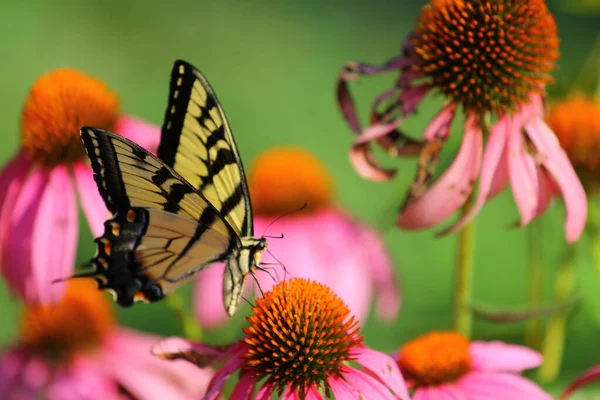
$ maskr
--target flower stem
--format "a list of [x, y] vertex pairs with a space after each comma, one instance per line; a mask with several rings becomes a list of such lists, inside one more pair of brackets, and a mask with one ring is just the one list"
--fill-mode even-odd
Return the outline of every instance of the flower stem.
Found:
[[[543, 305], [544, 295], [544, 286], [543, 282], [544, 272], [542, 256], [542, 222], [540, 217], [538, 219], [531, 222], [527, 228], [528, 274], [528, 307], [531, 309], [537, 309]], [[534, 349], [540, 349], [542, 337], [542, 322], [540, 318], [533, 318], [526, 322], [525, 333], [525, 344]]]
[[[454, 317], [453, 324], [456, 331], [468, 338], [471, 336], [473, 315], [471, 308], [473, 285], [475, 225], [475, 221], [473, 220], [466, 225], [458, 234], [457, 243], [457, 262], [455, 271], [454, 294]], [[473, 205], [472, 195], [464, 205], [460, 213], [464, 215], [470, 210]]]
[[189, 315], [184, 306], [182, 298], [176, 293], [172, 293], [166, 297], [167, 306], [173, 311], [178, 319], [185, 338], [191, 340], [200, 341], [202, 334], [202, 330], [193, 317]]
[[[543, 382], [548, 382], [552, 381], [558, 376], [562, 361], [565, 341], [567, 320], [571, 306], [557, 313], [550, 318], [546, 331], [546, 335], [542, 347], [542, 352], [544, 361], [538, 372], [539, 379]], [[569, 248], [568, 254], [564, 263], [559, 268], [555, 280], [555, 303], [564, 302], [571, 297], [575, 284], [574, 252], [572, 248]]]

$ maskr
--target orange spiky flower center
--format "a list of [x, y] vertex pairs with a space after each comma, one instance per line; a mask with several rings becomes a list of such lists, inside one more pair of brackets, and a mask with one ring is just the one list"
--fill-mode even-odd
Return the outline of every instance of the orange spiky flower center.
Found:
[[289, 386], [303, 394], [309, 386], [326, 387], [327, 377], [340, 376], [343, 363], [353, 359], [351, 350], [362, 343], [362, 338], [358, 333], [357, 320], [350, 316], [350, 310], [335, 293], [322, 284], [304, 279], [293, 279], [278, 284], [262, 298], [258, 299], [251, 316], [247, 318], [250, 326], [244, 329], [246, 336], [244, 340], [248, 347], [245, 357], [249, 368], [259, 375], [272, 381], [280, 392]]
[[600, 152], [600, 101], [579, 93], [574, 93], [567, 98], [551, 105], [547, 118], [547, 123], [555, 133], [562, 147], [566, 151], [571, 162], [577, 170], [586, 186], [598, 187], [600, 183], [600, 160], [598, 156]]
[[99, 291], [94, 283], [84, 280], [70, 281], [60, 301], [52, 305], [42, 305], [30, 306], [24, 311], [21, 321], [21, 342], [37, 353], [52, 361], [59, 361], [67, 359], [74, 354], [83, 351], [89, 351], [98, 347], [115, 325], [115, 318], [110, 304], [103, 293]]
[[294, 147], [284, 147], [272, 149], [260, 155], [251, 166], [249, 173], [249, 184], [253, 208], [256, 214], [278, 216], [297, 209], [306, 203], [306, 210], [316, 210], [330, 204], [332, 196], [332, 179], [323, 164], [310, 153], [302, 149]]
[[433, 332], [407, 343], [402, 347], [399, 358], [399, 366], [405, 378], [414, 381], [415, 387], [434, 386], [455, 381], [471, 369], [471, 360], [469, 352], [469, 341], [459, 334], [452, 332]]
[[416, 34], [412, 40], [416, 61], [413, 68], [431, 80], [433, 85], [454, 102], [463, 106], [468, 113], [484, 114], [490, 112], [496, 114], [515, 111], [521, 104], [528, 103], [530, 93], [541, 93], [545, 84], [552, 81], [550, 74], [559, 55], [559, 42], [555, 20], [543, 0], [516, 0], [512, 1], [498, 0], [432, 0], [423, 9], [415, 30]]
[[27, 155], [37, 163], [50, 167], [63, 163], [71, 163], [84, 155], [84, 149], [79, 133], [82, 126], [91, 126], [108, 130], [114, 130], [119, 110], [119, 98], [102, 81], [72, 69], [58, 69], [41, 76], [34, 84], [31, 89], [22, 112], [21, 127], [22, 146]]

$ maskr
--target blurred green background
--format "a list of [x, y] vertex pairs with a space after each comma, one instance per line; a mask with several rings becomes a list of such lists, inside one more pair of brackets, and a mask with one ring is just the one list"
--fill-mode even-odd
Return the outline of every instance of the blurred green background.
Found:
[[[423, 1], [369, 1], [197, 1], [164, 2], [100, 0], [93, 1], [17, 2], [1, 5], [0, 117], [4, 127], [0, 142], [0, 162], [5, 162], [18, 150], [20, 111], [29, 88], [40, 74], [58, 67], [74, 67], [100, 78], [120, 94], [124, 111], [158, 124], [162, 122], [172, 61], [180, 57], [199, 67], [208, 77], [225, 107], [246, 165], [259, 153], [273, 146], [295, 144], [310, 150], [324, 162], [335, 178], [338, 204], [381, 230], [394, 257], [402, 290], [403, 306], [397, 322], [384, 326], [370, 319], [363, 331], [367, 343], [390, 352], [409, 339], [433, 329], [450, 329], [450, 305], [455, 236], [435, 240], [432, 231], [409, 233], [394, 228], [397, 210], [415, 170], [415, 160], [383, 160], [402, 171], [393, 182], [381, 185], [360, 179], [348, 163], [348, 153], [353, 137], [341, 117], [335, 101], [334, 90], [339, 71], [349, 59], [379, 63], [398, 53], [401, 42], [414, 24]], [[483, 303], [504, 306], [518, 306], [526, 303], [525, 231], [511, 227], [518, 216], [509, 190], [487, 205], [477, 222], [475, 298]], [[586, 59], [600, 30], [600, 13], [582, 11], [573, 1], [549, 2], [559, 24], [562, 55], [551, 95], [564, 95]], [[569, 378], [600, 361], [600, 306], [600, 283], [589, 279], [578, 290], [587, 295], [570, 322], [563, 376], [551, 388], [555, 393]], [[164, 334], [180, 334], [176, 319], [163, 303], [118, 311], [123, 325]], [[551, 297], [554, 271], [565, 249], [562, 227], [563, 209], [558, 202], [543, 219], [544, 249], [548, 301]], [[2, 290], [0, 297], [0, 345], [7, 345], [17, 333], [19, 305]], [[474, 337], [522, 343], [523, 324], [494, 324], [478, 321]], [[362, 110], [366, 110], [373, 96], [392, 85], [395, 73], [352, 85]], [[435, 112], [439, 100], [433, 99], [405, 126], [417, 135]], [[237, 336], [244, 319], [241, 315], [216, 334], [207, 334], [208, 340], [225, 341]], [[85, 262], [93, 253], [92, 238], [85, 226], [82, 230], [78, 262]], [[582, 276], [590, 276], [592, 268], [586, 256], [588, 250], [585, 241], [580, 244], [578, 270]], [[445, 150], [439, 171], [451, 160], [460, 137], [457, 133]], [[573, 398], [594, 398], [592, 389]]]

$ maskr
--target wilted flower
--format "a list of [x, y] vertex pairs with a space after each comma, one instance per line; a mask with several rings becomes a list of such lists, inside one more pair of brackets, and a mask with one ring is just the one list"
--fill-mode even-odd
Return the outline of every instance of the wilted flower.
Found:
[[518, 375], [521, 371], [539, 366], [542, 360], [540, 354], [525, 347], [497, 342], [470, 342], [462, 336], [453, 332], [432, 332], [404, 345], [400, 351], [398, 361], [401, 370], [407, 381], [409, 388], [413, 390], [412, 400], [458, 399], [471, 400], [487, 399], [493, 392], [494, 398], [505, 399], [550, 400], [553, 398], [533, 383]]
[[555, 133], [561, 145], [564, 149], [587, 189], [597, 190], [600, 184], [600, 160], [598, 156], [600, 152], [600, 102], [581, 93], [573, 93], [568, 98], [551, 104], [550, 110], [546, 118], [548, 125]]
[[97, 190], [91, 169], [86, 163], [84, 148], [79, 135], [80, 127], [87, 125], [116, 131], [151, 149], [157, 147], [159, 129], [133, 118], [120, 116], [118, 97], [100, 81], [72, 69], [59, 69], [41, 76], [33, 85], [23, 110], [21, 124], [21, 150], [0, 172], [0, 265], [11, 290], [30, 303], [52, 301], [59, 298], [64, 285], [51, 285], [52, 280], [69, 276], [74, 263], [78, 233], [78, 219], [77, 196], [95, 236], [103, 232], [103, 222], [109, 215]]
[[[376, 140], [392, 155], [420, 154], [418, 172], [401, 212], [397, 225], [406, 229], [420, 229], [434, 226], [444, 221], [466, 202], [479, 178], [479, 190], [472, 209], [445, 232], [459, 230], [472, 220], [487, 201], [503, 190], [510, 181], [523, 226], [545, 211], [553, 197], [560, 193], [564, 199], [567, 213], [565, 226], [567, 241], [572, 242], [579, 238], [585, 225], [587, 202], [583, 188], [554, 134], [543, 121], [543, 97], [558, 55], [558, 39], [555, 21], [543, 0], [527, 0], [508, 2], [497, 0], [482, 1], [432, 0], [425, 6], [412, 34], [405, 44], [403, 54], [380, 67], [357, 63], [349, 63], [341, 74], [338, 90], [338, 98], [344, 115], [353, 131], [359, 135], [350, 155], [359, 174], [371, 179], [386, 180], [394, 176], [394, 171], [381, 168], [370, 153], [369, 144]], [[396, 87], [377, 97], [372, 107], [370, 128], [362, 130], [347, 88], [347, 80], [400, 68]], [[445, 105], [424, 130], [424, 143], [410, 139], [398, 129], [404, 118], [416, 112], [421, 100], [431, 91], [444, 94]], [[429, 186], [440, 152], [450, 133], [450, 127], [460, 106], [465, 116], [464, 135], [460, 149], [453, 163], [436, 182]], [[392, 104], [382, 111], [377, 108], [387, 100]], [[488, 140], [483, 150], [483, 137]]]
[[155, 336], [139, 333], [116, 326], [110, 303], [89, 281], [70, 281], [62, 299], [52, 305], [30, 305], [24, 312], [21, 324], [21, 332], [17, 343], [0, 355], [0, 398], [9, 400], [42, 398], [52, 400], [95, 398], [110, 399], [134, 398], [139, 399], [161, 398], [168, 399], [198, 399], [205, 391], [212, 372], [199, 370], [189, 365], [169, 363], [151, 356], [150, 349], [159, 339]]
[[[256, 271], [255, 275], [263, 291], [269, 290], [277, 279], [288, 277], [303, 277], [313, 279], [326, 285], [339, 295], [359, 321], [365, 321], [373, 297], [377, 298], [375, 310], [382, 318], [393, 319], [400, 308], [400, 299], [392, 264], [379, 233], [353, 218], [347, 213], [332, 203], [333, 190], [331, 177], [326, 169], [312, 154], [298, 148], [278, 148], [270, 150], [259, 156], [249, 170], [249, 183], [255, 220], [255, 233], [259, 235], [270, 232], [283, 233], [284, 239], [274, 238], [269, 240], [269, 251], [262, 259], [268, 263], [281, 263], [281, 265], [263, 265], [264, 271]], [[215, 307], [213, 299], [221, 296], [221, 285], [214, 283], [222, 280], [223, 268], [212, 267], [200, 274], [195, 293], [195, 307], [199, 319], [204, 326], [214, 326], [225, 321], [227, 317], [222, 307]], [[269, 253], [275, 255], [277, 260], [271, 257]], [[304, 203], [306, 208], [300, 210]]]
[[[251, 324], [244, 329], [245, 337], [228, 349], [218, 349], [174, 338], [168, 339], [155, 347], [154, 352], [159, 357], [170, 359], [185, 359], [201, 367], [214, 362], [223, 362], [210, 383], [205, 399], [215, 399], [221, 392], [226, 381], [234, 372], [239, 371], [241, 376], [230, 397], [236, 399], [270, 399], [273, 392], [285, 399], [313, 399], [334, 398], [341, 399], [409, 399], [403, 378], [392, 358], [364, 346], [358, 332], [357, 323], [342, 300], [323, 284], [303, 279], [293, 279], [279, 284], [258, 301], [247, 321]], [[359, 368], [347, 363], [351, 361], [357, 363]]]

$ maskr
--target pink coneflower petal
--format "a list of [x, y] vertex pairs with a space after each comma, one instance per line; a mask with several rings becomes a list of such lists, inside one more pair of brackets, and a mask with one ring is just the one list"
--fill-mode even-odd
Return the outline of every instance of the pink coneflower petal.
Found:
[[10, 214], [7, 219], [5, 227], [10, 235], [6, 235], [2, 249], [3, 271], [10, 290], [21, 295], [26, 302], [34, 303], [39, 300], [38, 286], [32, 280], [32, 244], [33, 232], [41, 203], [41, 199], [48, 183], [48, 172], [35, 169], [28, 176], [16, 198]]
[[91, 169], [88, 165], [79, 162], [74, 164], [73, 171], [81, 205], [90, 227], [93, 237], [100, 237], [104, 231], [104, 222], [111, 217], [109, 210], [107, 210], [104, 202], [98, 191], [98, 189], [93, 177], [93, 173]]
[[0, 173], [0, 271], [4, 264], [1, 260], [2, 254], [2, 246], [4, 242], [4, 238], [7, 231], [8, 222], [16, 201], [23, 185], [31, 165], [30, 161], [20, 153], [8, 163]]
[[389, 356], [380, 352], [372, 350], [364, 346], [361, 346], [356, 349], [355, 357], [357, 362], [372, 372], [376, 376], [386, 382], [389, 387], [397, 396], [408, 399], [409, 398], [408, 390], [395, 360]]
[[20, 348], [15, 348], [6, 352], [0, 359], [0, 398], [5, 399], [32, 399], [37, 397], [45, 384], [47, 383], [50, 372], [46, 364], [36, 357], [29, 354], [29, 352]]
[[350, 160], [357, 172], [364, 178], [376, 181], [387, 181], [393, 178], [396, 174], [396, 170], [383, 168], [372, 154], [369, 145], [370, 141], [385, 137], [397, 127], [401, 120], [398, 120], [388, 124], [377, 124], [370, 127], [361, 133], [355, 142], [350, 152]]
[[506, 144], [509, 131], [512, 125], [510, 118], [507, 114], [499, 120], [491, 131], [488, 141], [485, 147], [481, 170], [479, 189], [476, 200], [470, 211], [444, 232], [445, 233], [458, 231], [475, 218], [475, 217], [483, 207], [488, 199], [505, 187], [508, 179], [506, 159]]
[[272, 394], [274, 389], [274, 385], [271, 383], [266, 383], [266, 384], [259, 388], [259, 389], [256, 396], [256, 400], [271, 400]]
[[447, 219], [460, 207], [464, 204], [471, 192], [473, 183], [477, 177], [481, 160], [482, 146], [482, 134], [473, 116], [466, 121], [465, 134], [460, 149], [453, 163], [435, 183], [423, 194], [409, 203], [403, 210], [397, 223], [403, 229], [418, 229], [432, 227]]
[[445, 141], [448, 137], [450, 133], [451, 124], [454, 118], [456, 110], [456, 105], [452, 104], [444, 107], [430, 122], [425, 129], [424, 134], [424, 138], [428, 141], [432, 141], [438, 139]]
[[529, 137], [535, 146], [541, 157], [542, 164], [552, 176], [561, 192], [565, 202], [566, 212], [566, 220], [565, 224], [566, 236], [568, 242], [574, 242], [579, 238], [584, 229], [587, 216], [587, 198], [584, 189], [573, 168], [565, 152], [561, 147], [556, 137], [552, 131], [542, 119], [533, 119], [525, 124], [525, 129]]
[[[376, 379], [369, 375], [359, 370], [345, 366], [342, 370], [342, 374], [351, 385], [358, 391], [358, 399], [362, 398], [360, 396], [371, 400], [397, 400], [397, 397], [384, 385]], [[408, 397], [400, 397], [407, 400], [411, 398]]]
[[244, 365], [245, 361], [241, 355], [240, 356], [234, 357], [230, 359], [222, 366], [218, 369], [215, 375], [211, 381], [206, 393], [204, 399], [208, 400], [212, 400], [217, 399], [220, 393], [223, 386], [227, 380], [236, 370], [240, 368]]
[[413, 395], [412, 400], [471, 400], [471, 398], [466, 396], [458, 389], [453, 385], [442, 385], [428, 388], [426, 387], [417, 389]]
[[222, 283], [225, 266], [223, 263], [214, 265], [200, 272], [196, 280], [193, 296], [194, 311], [197, 318], [203, 327], [210, 328], [216, 327], [222, 324], [229, 319], [224, 307], [219, 302], [215, 303], [215, 299], [222, 299]]
[[469, 350], [474, 369], [483, 371], [512, 372], [518, 373], [528, 369], [535, 368], [541, 365], [543, 359], [540, 353], [523, 346], [508, 344], [499, 341], [487, 342], [476, 341], [471, 343]]
[[522, 377], [514, 374], [494, 372], [496, 373], [472, 371], [457, 381], [456, 386], [467, 395], [469, 400], [513, 400], [517, 399], [538, 400], [552, 400], [552, 397], [543, 391], [533, 383]]
[[538, 202], [536, 210], [536, 217], [544, 213], [547, 209], [551, 203], [555, 194], [553, 189], [554, 183], [551, 178], [543, 168], [537, 167], [538, 181]]
[[231, 399], [251, 399], [254, 391], [255, 385], [257, 377], [250, 373], [241, 374], [240, 378], [236, 384], [231, 394]]
[[366, 230], [363, 235], [364, 248], [369, 250], [365, 261], [370, 268], [371, 278], [374, 282], [374, 287], [376, 298], [376, 302], [375, 311], [379, 318], [390, 321], [396, 318], [400, 309], [401, 303], [401, 299], [399, 290], [394, 272], [395, 270], [390, 259], [387, 251], [379, 234], [373, 230], [365, 228]]
[[536, 163], [534, 157], [527, 152], [524, 145], [524, 141], [519, 124], [514, 122], [508, 138], [508, 165], [510, 180], [512, 191], [521, 219], [521, 225], [525, 227], [536, 215], [538, 203], [539, 183]]
[[153, 154], [157, 153], [161, 132], [161, 128], [153, 124], [146, 122], [139, 118], [135, 117], [128, 115], [130, 116], [123, 116], [118, 119], [115, 128], [115, 132], [122, 135], [136, 143]]
[[74, 186], [66, 166], [57, 166], [50, 173], [48, 183], [42, 195], [33, 230], [32, 240], [34, 245], [32, 249], [32, 278], [37, 282], [38, 298], [45, 305], [59, 300], [65, 287], [64, 283], [53, 283], [54, 280], [64, 278], [70, 275], [75, 261], [78, 233], [78, 213]]
[[403, 113], [405, 116], [416, 112], [418, 106], [421, 102], [425, 96], [431, 89], [432, 85], [427, 83], [419, 85], [410, 87], [402, 91], [398, 99], [398, 100], [402, 107]]
[[560, 396], [560, 400], [565, 400], [573, 393], [579, 389], [599, 380], [600, 380], [600, 364], [591, 368], [586, 371], [581, 375], [574, 380], [563, 392]]
[[336, 399], [338, 398], [345, 399], [347, 398], [350, 399], [358, 398], [359, 395], [355, 389], [347, 383], [343, 378], [333, 377], [328, 380], [328, 383]]
[[324, 400], [324, 397], [312, 386], [307, 389], [303, 397], [297, 390], [293, 390], [288, 386], [281, 397], [281, 400]]
[[68, 367], [58, 372], [53, 379], [46, 391], [48, 399], [65, 400], [94, 399], [119, 399], [118, 388], [115, 382], [96, 368], [90, 361], [82, 358], [78, 358], [70, 363]]

